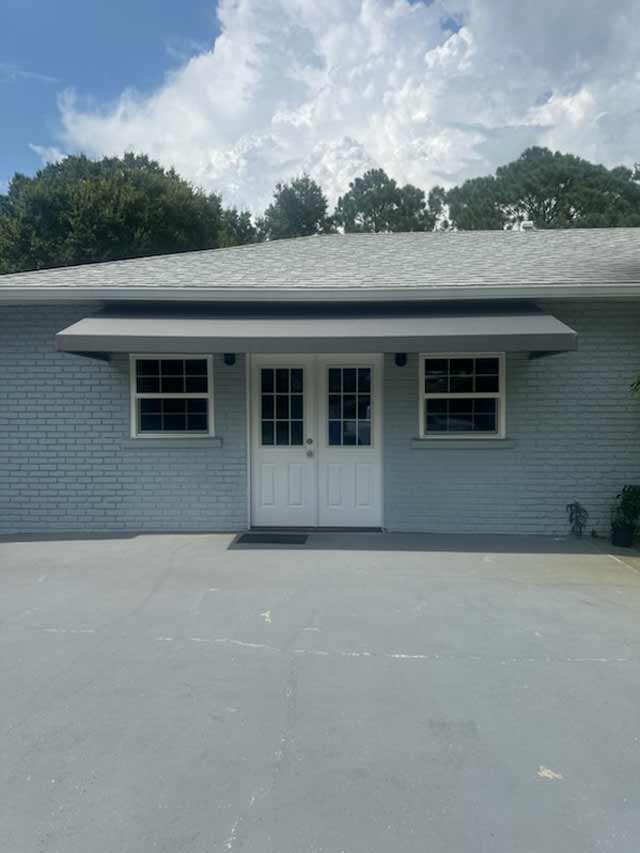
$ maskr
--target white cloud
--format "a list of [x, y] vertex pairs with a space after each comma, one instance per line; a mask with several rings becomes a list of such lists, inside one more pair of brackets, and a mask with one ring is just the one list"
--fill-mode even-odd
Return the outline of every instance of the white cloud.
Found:
[[44, 146], [30, 143], [29, 148], [42, 159], [43, 164], [56, 163], [63, 159], [66, 155], [63, 151], [55, 146]]
[[[220, 0], [218, 10], [221, 32], [214, 45], [169, 74], [163, 86], [147, 98], [128, 90], [113, 104], [96, 107], [67, 92], [61, 99], [61, 146], [95, 155], [120, 154], [126, 150], [144, 151], [207, 189], [222, 190], [226, 200], [260, 211], [268, 201], [275, 183], [305, 170], [322, 182], [333, 202], [354, 176], [377, 164], [401, 181], [411, 181], [428, 189], [434, 182], [454, 183], [466, 177], [487, 173], [533, 144], [550, 145], [610, 164], [640, 159], [640, 86], [637, 0], [621, 0], [608, 7], [599, 0], [469, 0], [421, 2], [389, 0]], [[456, 34], [443, 22], [452, 17], [464, 24]]]

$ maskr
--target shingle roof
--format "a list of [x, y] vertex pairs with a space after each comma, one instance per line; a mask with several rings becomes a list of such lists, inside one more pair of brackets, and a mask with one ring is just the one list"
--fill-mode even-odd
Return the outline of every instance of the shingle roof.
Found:
[[553, 293], [557, 289], [640, 287], [640, 229], [623, 228], [619, 229], [578, 229], [514, 232], [495, 231], [337, 235], [327, 235], [270, 242], [241, 247], [158, 256], [0, 276], [0, 299], [17, 290], [33, 298], [41, 292], [65, 294], [64, 299], [78, 294], [108, 298], [155, 298], [161, 291], [164, 298], [184, 298], [190, 294], [198, 298], [263, 298], [268, 295], [288, 298], [322, 296], [343, 299], [353, 294], [356, 298], [413, 294], [419, 298], [440, 298], [440, 291], [462, 293], [517, 295], [532, 287]]

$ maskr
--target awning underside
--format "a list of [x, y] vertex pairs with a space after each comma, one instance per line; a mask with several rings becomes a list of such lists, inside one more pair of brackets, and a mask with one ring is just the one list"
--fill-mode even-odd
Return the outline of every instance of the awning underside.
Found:
[[454, 352], [458, 351], [499, 352], [557, 352], [575, 350], [577, 346], [577, 333], [552, 315], [533, 310], [523, 311], [481, 313], [476, 312], [420, 315], [290, 316], [255, 316], [159, 316], [131, 313], [103, 314], [83, 319], [58, 333], [56, 339], [57, 350], [79, 353], [223, 353], [368, 352]]

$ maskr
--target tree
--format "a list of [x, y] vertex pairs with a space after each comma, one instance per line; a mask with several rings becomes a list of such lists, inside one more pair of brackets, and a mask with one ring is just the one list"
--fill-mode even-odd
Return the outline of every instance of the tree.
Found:
[[82, 155], [68, 157], [56, 164], [47, 165], [33, 177], [16, 174], [10, 184], [7, 195], [0, 199], [0, 273], [216, 247], [222, 244], [252, 238], [246, 227], [246, 214], [237, 214], [238, 223], [242, 220], [243, 227], [232, 228], [233, 214], [223, 210], [220, 196], [195, 189], [172, 170], [166, 170], [146, 156], [127, 154], [122, 158], [106, 158], [95, 162]]
[[308, 174], [303, 175], [292, 179], [289, 183], [278, 183], [273, 194], [273, 200], [258, 223], [258, 229], [262, 238], [270, 240], [313, 235], [329, 229], [327, 214], [328, 201], [320, 186]]
[[337, 224], [343, 227], [346, 232], [373, 232], [426, 231], [433, 230], [436, 218], [427, 207], [424, 191], [410, 184], [401, 187], [381, 169], [372, 169], [350, 183], [348, 192], [338, 200], [334, 217]]
[[610, 170], [570, 154], [555, 153], [545, 148], [528, 148], [517, 160], [497, 169], [495, 177], [474, 178], [449, 191], [447, 198], [453, 225], [460, 229], [498, 229], [513, 226], [524, 220], [531, 220], [539, 228], [640, 226], [640, 178], [637, 167], [635, 172], [622, 166]]
[[221, 225], [218, 240], [219, 246], [235, 246], [259, 241], [258, 231], [252, 220], [251, 214], [247, 211], [239, 211], [234, 207], [221, 210]]

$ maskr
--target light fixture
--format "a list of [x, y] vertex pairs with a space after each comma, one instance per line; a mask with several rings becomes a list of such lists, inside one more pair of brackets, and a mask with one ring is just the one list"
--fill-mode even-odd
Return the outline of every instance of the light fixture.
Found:
[[407, 353], [396, 353], [394, 361], [397, 367], [405, 367], [407, 363]]
[[225, 366], [231, 366], [235, 365], [236, 361], [236, 353], [224, 353], [223, 359]]

